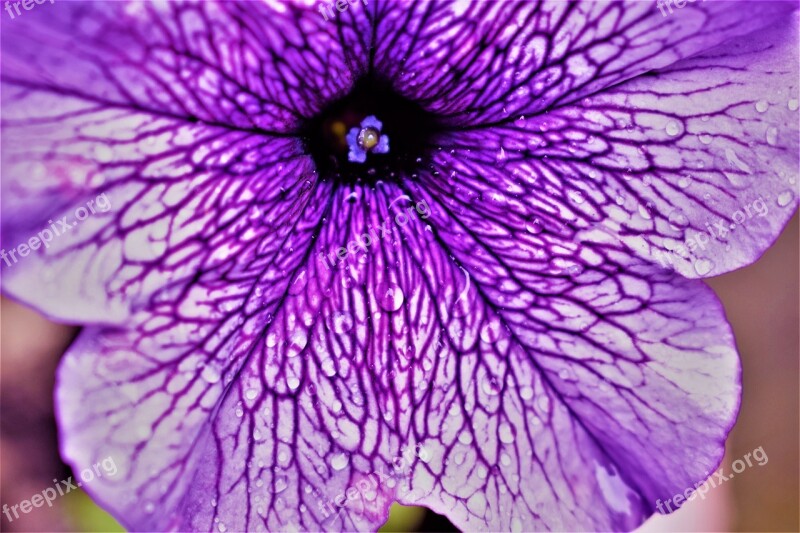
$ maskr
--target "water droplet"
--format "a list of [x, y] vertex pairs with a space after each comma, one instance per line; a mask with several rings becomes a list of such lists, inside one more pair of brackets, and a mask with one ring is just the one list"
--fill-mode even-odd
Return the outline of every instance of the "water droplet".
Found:
[[506, 153], [505, 152], [503, 147], [501, 147], [498, 153], [496, 158], [496, 162], [498, 166], [504, 166], [507, 161], [508, 157]]
[[532, 234], [538, 234], [542, 232], [543, 228], [541, 223], [538, 218], [532, 217], [527, 221], [525, 226], [527, 231]]
[[390, 312], [397, 311], [402, 305], [404, 301], [404, 293], [400, 287], [391, 283], [381, 283], [377, 290], [377, 297], [379, 306], [384, 310]]
[[520, 397], [524, 400], [529, 400], [533, 398], [534, 394], [533, 388], [532, 388], [528, 386], [525, 386], [520, 389]]
[[701, 134], [700, 136], [699, 134], [699, 139], [702, 144], [707, 145], [711, 144], [713, 140], [712, 136], [708, 134]]
[[227, 530], [226, 526], [221, 522], [219, 522], [218, 527], [219, 532], [222, 533], [226, 532]]
[[500, 322], [496, 320], [492, 320], [483, 327], [480, 332], [480, 336], [483, 341], [487, 343], [494, 343], [501, 337], [502, 333], [502, 326]]
[[288, 387], [292, 390], [296, 390], [299, 388], [300, 384], [300, 380], [296, 377], [292, 376], [292, 377], [287, 378], [287, 383]]
[[468, 445], [472, 443], [473, 439], [472, 434], [465, 430], [459, 434], [458, 440], [463, 444]]
[[569, 199], [574, 203], [578, 205], [582, 204], [585, 200], [582, 191], [570, 190], [568, 194]]
[[257, 396], [259, 392], [255, 389], [251, 389], [246, 390], [245, 395], [246, 399], [250, 400], [254, 400]]
[[454, 455], [454, 461], [456, 465], [460, 465], [464, 463], [465, 458], [465, 454], [460, 452]]
[[537, 405], [541, 411], [547, 412], [549, 408], [550, 402], [549, 398], [545, 395], [541, 395], [537, 400]]
[[343, 334], [349, 332], [352, 328], [354, 324], [353, 318], [350, 313], [346, 312], [335, 312], [332, 319], [333, 327], [332, 329], [338, 334]]
[[788, 109], [792, 111], [794, 111], [798, 110], [799, 105], [798, 100], [799, 99], [790, 99], [788, 102]]
[[329, 358], [323, 361], [321, 365], [321, 369], [326, 376], [331, 377], [335, 375], [336, 371], [334, 361]]
[[491, 396], [495, 396], [499, 394], [501, 390], [500, 384], [498, 382], [496, 378], [490, 378], [485, 380], [482, 384], [482, 389], [484, 393]]
[[778, 130], [774, 127], [769, 127], [766, 132], [766, 140], [769, 145], [774, 146], [777, 144]]
[[756, 110], [760, 113], [762, 113], [766, 112], [769, 106], [768, 102], [764, 100], [759, 100], [755, 105]]
[[513, 429], [510, 425], [506, 423], [502, 423], [499, 428], [498, 432], [500, 441], [506, 444], [510, 444], [514, 442], [515, 438]]
[[694, 268], [698, 275], [702, 276], [707, 274], [713, 269], [714, 265], [710, 260], [700, 259], [694, 262]]
[[279, 476], [275, 478], [275, 479], [272, 485], [271, 489], [273, 493], [277, 494], [284, 491], [288, 485], [286, 476]]
[[673, 136], [673, 137], [678, 135], [683, 131], [683, 127], [682, 123], [673, 120], [667, 123], [666, 128], [666, 132], [669, 136]]
[[344, 469], [348, 465], [349, 461], [348, 456], [344, 453], [340, 453], [335, 455], [331, 460], [330, 464], [333, 469], [339, 471]]
[[290, 341], [287, 352], [287, 357], [296, 357], [303, 351], [307, 344], [308, 340], [307, 333], [301, 329], [297, 329], [292, 335]]
[[214, 367], [210, 365], [206, 365], [203, 369], [201, 373], [201, 377], [207, 382], [211, 384], [219, 382], [221, 377], [218, 371]]
[[278, 336], [276, 333], [272, 332], [267, 336], [266, 343], [267, 348], [271, 348], [277, 345], [278, 341]]
[[777, 204], [781, 207], [785, 207], [791, 203], [794, 197], [793, 192], [787, 190], [780, 194], [777, 199]]
[[515, 120], [515, 125], [519, 127], [523, 127], [525, 125], [526, 121], [526, 120], [523, 114], [522, 116]]
[[306, 270], [304, 269], [299, 272], [290, 286], [288, 290], [289, 294], [293, 295], [297, 295], [301, 293], [305, 287], [307, 282], [306, 275]]
[[678, 186], [685, 189], [686, 188], [691, 184], [692, 180], [692, 179], [689, 175], [684, 175], [679, 178], [678, 182]]
[[687, 215], [680, 209], [674, 209], [669, 215], [668, 219], [670, 223], [675, 229], [679, 229], [688, 226], [689, 222]]

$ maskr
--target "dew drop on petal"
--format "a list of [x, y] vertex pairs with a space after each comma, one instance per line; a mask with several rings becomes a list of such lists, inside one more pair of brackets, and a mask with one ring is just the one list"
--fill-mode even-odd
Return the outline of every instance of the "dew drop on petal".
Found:
[[484, 381], [482, 385], [482, 389], [484, 393], [490, 396], [495, 396], [499, 394], [501, 390], [501, 388], [499, 384], [495, 378], [491, 378]]
[[790, 99], [787, 105], [789, 110], [794, 111], [798, 110], [799, 104], [798, 99]]
[[307, 345], [308, 339], [306, 332], [302, 329], [298, 329], [293, 333], [291, 337], [290, 342], [287, 353], [287, 357], [295, 357], [301, 353]]
[[333, 321], [333, 330], [338, 334], [343, 334], [348, 332], [352, 329], [353, 325], [353, 319], [350, 313], [346, 312], [336, 312], [333, 316], [332, 323]]
[[305, 287], [307, 282], [306, 275], [306, 270], [301, 270], [296, 276], [294, 280], [290, 286], [288, 290], [289, 294], [293, 295], [297, 295], [301, 293]]
[[699, 134], [699, 139], [702, 144], [707, 145], [711, 144], [713, 140], [712, 136], [708, 134], [701, 134], [700, 136]]
[[520, 389], [520, 397], [524, 400], [529, 400], [533, 398], [534, 394], [533, 388], [532, 388], [528, 386], [525, 386]]
[[328, 358], [322, 362], [321, 367], [322, 371], [326, 376], [331, 377], [335, 375], [336, 373], [335, 365], [333, 359]]
[[537, 405], [542, 412], [547, 412], [549, 408], [550, 403], [550, 399], [545, 395], [541, 395], [537, 400]]
[[292, 376], [292, 377], [287, 378], [287, 383], [288, 387], [292, 390], [296, 390], [298, 389], [300, 384], [300, 380], [296, 377]]
[[543, 229], [540, 221], [536, 217], [532, 217], [527, 221], [525, 226], [527, 231], [532, 234], [537, 234], [541, 233]]
[[580, 191], [572, 190], [568, 192], [568, 196], [570, 200], [574, 203], [578, 205], [583, 204], [585, 200], [582, 192]]
[[675, 209], [670, 213], [668, 218], [669, 222], [674, 228], [678, 229], [688, 226], [689, 222], [687, 215], [680, 209]]
[[691, 184], [692, 180], [692, 179], [689, 175], [684, 175], [679, 178], [678, 182], [678, 186], [685, 189], [686, 188]]
[[246, 399], [250, 400], [254, 400], [257, 396], [259, 392], [255, 389], [251, 389], [246, 390], [245, 395]]
[[339, 471], [343, 470], [347, 465], [349, 463], [349, 459], [345, 453], [339, 453], [334, 456], [331, 460], [330, 464], [333, 469]]
[[501, 147], [496, 157], [496, 162], [498, 166], [503, 166], [507, 162], [508, 158], [507, 154], [505, 152], [503, 147]]
[[768, 102], [764, 100], [759, 100], [755, 105], [756, 110], [760, 113], [762, 113], [766, 112], [769, 106]]
[[493, 343], [497, 341], [501, 336], [502, 332], [502, 327], [501, 323], [497, 320], [492, 320], [482, 328], [480, 332], [480, 336], [483, 341], [487, 343]]
[[709, 273], [713, 269], [714, 265], [710, 260], [700, 259], [694, 262], [694, 268], [698, 275], [705, 275]]
[[666, 128], [666, 132], [668, 135], [673, 137], [679, 135], [683, 130], [683, 125], [679, 122], [674, 120], [667, 123]]
[[201, 372], [201, 377], [207, 382], [211, 384], [219, 382], [221, 377], [218, 371], [212, 366], [206, 365]]
[[502, 423], [499, 428], [498, 432], [500, 441], [506, 444], [509, 444], [513, 443], [515, 439], [513, 430], [511, 426], [506, 423]]
[[402, 305], [404, 301], [404, 293], [400, 287], [391, 283], [381, 283], [377, 290], [377, 297], [379, 306], [384, 310], [390, 312], [397, 311]]
[[778, 132], [777, 128], [773, 127], [769, 127], [766, 132], [766, 140], [769, 145], [774, 146], [777, 144]]
[[792, 191], [787, 190], [780, 194], [777, 199], [777, 204], [781, 207], [785, 207], [791, 203], [794, 197]]
[[277, 494], [284, 491], [288, 486], [286, 476], [279, 476], [275, 478], [275, 479], [272, 485], [271, 489], [273, 493]]

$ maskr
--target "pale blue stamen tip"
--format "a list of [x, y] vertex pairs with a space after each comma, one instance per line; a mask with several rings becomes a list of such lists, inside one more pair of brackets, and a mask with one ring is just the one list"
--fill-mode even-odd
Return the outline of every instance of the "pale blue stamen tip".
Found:
[[348, 160], [352, 162], [363, 163], [366, 161], [367, 153], [371, 152], [384, 154], [389, 152], [389, 139], [387, 135], [381, 133], [382, 129], [382, 123], [375, 117], [370, 115], [361, 122], [360, 127], [355, 127], [350, 129], [346, 137], [349, 148]]

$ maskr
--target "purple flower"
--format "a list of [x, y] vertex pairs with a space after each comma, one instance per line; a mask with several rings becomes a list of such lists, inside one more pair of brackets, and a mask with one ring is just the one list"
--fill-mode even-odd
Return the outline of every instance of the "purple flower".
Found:
[[[795, 2], [699, 2], [665, 15], [652, 3], [375, 2], [324, 21], [314, 6], [269, 2], [179, 3], [65, 2], [2, 21], [2, 235], [4, 246], [3, 291], [59, 321], [86, 325], [58, 371], [57, 404], [63, 456], [79, 471], [112, 457], [120, 472], [95, 480], [85, 488], [128, 528], [139, 530], [344, 530], [378, 528], [393, 501], [428, 506], [465, 530], [614, 530], [635, 528], [664, 501], [704, 480], [719, 462], [739, 405], [740, 368], [730, 327], [714, 294], [699, 279], [751, 264], [773, 241], [797, 207], [797, 34]], [[348, 258], [336, 270], [318, 260], [334, 249]], [[101, 194], [112, 207], [104, 211], [87, 207]]]

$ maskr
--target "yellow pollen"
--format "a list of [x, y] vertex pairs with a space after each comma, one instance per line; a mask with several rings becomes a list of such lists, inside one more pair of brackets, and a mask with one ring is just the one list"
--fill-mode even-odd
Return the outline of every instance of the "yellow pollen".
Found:
[[373, 128], [363, 128], [358, 137], [358, 142], [364, 150], [369, 150], [373, 148], [378, 144], [380, 136], [377, 130]]

